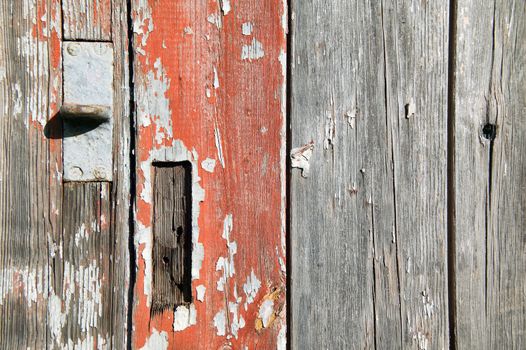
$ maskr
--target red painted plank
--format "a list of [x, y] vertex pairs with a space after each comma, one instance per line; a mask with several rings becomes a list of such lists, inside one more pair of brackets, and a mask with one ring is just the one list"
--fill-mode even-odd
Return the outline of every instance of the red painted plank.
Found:
[[[253, 348], [268, 349], [285, 347], [286, 322], [285, 315], [285, 145], [284, 140], [286, 20], [285, 2], [281, 0], [210, 1], [135, 0], [133, 5], [135, 56], [135, 97], [137, 105], [137, 197], [136, 219], [137, 279], [135, 287], [133, 347], [140, 348], [146, 345], [186, 349]], [[192, 304], [165, 311], [162, 315], [150, 316], [152, 272], [152, 161], [188, 161], [192, 163], [193, 248], [192, 257]]]

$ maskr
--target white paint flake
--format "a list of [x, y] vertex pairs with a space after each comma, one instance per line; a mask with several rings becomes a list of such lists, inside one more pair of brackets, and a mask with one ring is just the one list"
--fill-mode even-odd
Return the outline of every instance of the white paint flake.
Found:
[[149, 35], [154, 29], [152, 14], [151, 8], [147, 2], [143, 0], [138, 0], [141, 2], [137, 6], [134, 12], [133, 31], [137, 36], [139, 40], [137, 45], [142, 47], [146, 46]]
[[261, 282], [259, 281], [254, 273], [253, 269], [250, 275], [248, 276], [246, 281], [243, 286], [243, 290], [246, 296], [246, 301], [244, 305], [245, 310], [247, 310], [249, 304], [253, 303], [258, 292], [261, 286]]
[[190, 304], [189, 308], [184, 305], [178, 306], [174, 314], [174, 318], [173, 327], [174, 331], [180, 331], [184, 330], [192, 325], [196, 325], [196, 310], [194, 304]]
[[206, 289], [207, 288], [203, 285], [200, 285], [196, 287], [196, 299], [199, 301], [203, 302], [204, 300]]
[[226, 16], [231, 10], [230, 0], [220, 0], [220, 4], [223, 15], [225, 15]]
[[218, 89], [220, 85], [219, 82], [218, 73], [216, 67], [213, 67], [214, 74], [214, 78], [213, 85], [214, 89]]
[[244, 60], [256, 60], [261, 58], [264, 57], [264, 50], [261, 42], [260, 42], [254, 38], [253, 39], [250, 45], [243, 45], [241, 55], [241, 59]]
[[166, 331], [158, 332], [154, 327], [153, 330], [151, 334], [147, 340], [145, 344], [141, 349], [142, 350], [164, 350], [168, 349], [169, 344], [168, 341], [168, 335]]
[[312, 156], [314, 148], [314, 142], [309, 143], [300, 147], [292, 149], [290, 157], [291, 157], [291, 168], [298, 168], [302, 170], [302, 176], [306, 178], [309, 174], [310, 168], [310, 160]]
[[222, 236], [226, 241], [227, 246], [228, 250], [228, 257], [219, 257], [216, 266], [216, 271], [223, 271], [223, 274], [217, 282], [217, 289], [220, 291], [225, 291], [225, 286], [227, 282], [228, 278], [233, 277], [235, 273], [234, 260], [234, 256], [237, 252], [237, 242], [230, 242], [230, 234], [232, 230], [233, 226], [233, 221], [232, 214], [228, 214], [225, 218], [223, 228], [223, 232]]
[[222, 25], [221, 17], [219, 14], [215, 13], [208, 16], [207, 19], [208, 22], [214, 25], [219, 29], [221, 29]]
[[225, 336], [226, 334], [226, 315], [225, 310], [220, 310], [214, 317], [213, 321], [217, 331], [216, 332], [218, 336]]
[[214, 133], [216, 149], [217, 149], [217, 154], [219, 161], [223, 168], [225, 168], [225, 162], [223, 157], [223, 153], [221, 141], [221, 136], [220, 131], [216, 124], [214, 128]]
[[216, 161], [215, 159], [207, 158], [201, 162], [201, 167], [206, 171], [210, 173], [213, 173], [216, 165]]
[[243, 317], [239, 315], [239, 304], [233, 302], [229, 302], [229, 310], [231, 314], [231, 316], [229, 320], [230, 322], [230, 331], [233, 336], [237, 339], [238, 337], [238, 331], [243, 328], [244, 328], [245, 324], [245, 321]]
[[251, 22], [247, 22], [242, 24], [242, 34], [246, 36], [248, 36], [252, 34], [253, 28], [253, 24]]
[[272, 317], [274, 313], [273, 306], [274, 308], [274, 301], [270, 299], [266, 299], [261, 305], [258, 313], [259, 317], [261, 320], [264, 328], [267, 328], [270, 324], [272, 320]]

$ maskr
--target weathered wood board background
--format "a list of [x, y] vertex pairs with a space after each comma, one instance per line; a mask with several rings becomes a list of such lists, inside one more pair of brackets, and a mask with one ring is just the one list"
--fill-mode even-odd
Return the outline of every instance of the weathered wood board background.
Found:
[[[526, 22], [525, 1], [484, 0], [400, 1], [242, 0], [175, 1], [163, 0], [20, 0], [0, 3], [0, 328], [0, 349], [85, 348], [140, 349], [521, 349], [526, 347]], [[113, 182], [63, 182], [60, 108], [62, 96], [62, 42], [68, 40], [112, 42], [114, 50]]]

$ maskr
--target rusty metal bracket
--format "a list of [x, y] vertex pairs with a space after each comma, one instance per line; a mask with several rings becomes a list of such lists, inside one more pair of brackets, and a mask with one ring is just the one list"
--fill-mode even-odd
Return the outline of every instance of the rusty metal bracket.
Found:
[[113, 166], [112, 143], [113, 115], [113, 44], [104, 42], [65, 42], [63, 46], [63, 85], [64, 96], [61, 114], [64, 123], [63, 148], [64, 181], [111, 181]]

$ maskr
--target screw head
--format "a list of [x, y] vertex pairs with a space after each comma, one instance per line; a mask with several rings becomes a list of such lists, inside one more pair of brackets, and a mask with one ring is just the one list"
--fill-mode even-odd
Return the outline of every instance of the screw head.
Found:
[[94, 169], [93, 172], [94, 177], [99, 180], [106, 178], [106, 173], [105, 169], [101, 167], [98, 167]]
[[83, 170], [79, 167], [78, 166], [74, 166], [69, 169], [69, 175], [71, 179], [76, 180], [81, 178], [83, 174]]
[[77, 43], [69, 43], [67, 47], [67, 52], [72, 56], [76, 56], [79, 54], [80, 50], [81, 49], [79, 44]]

